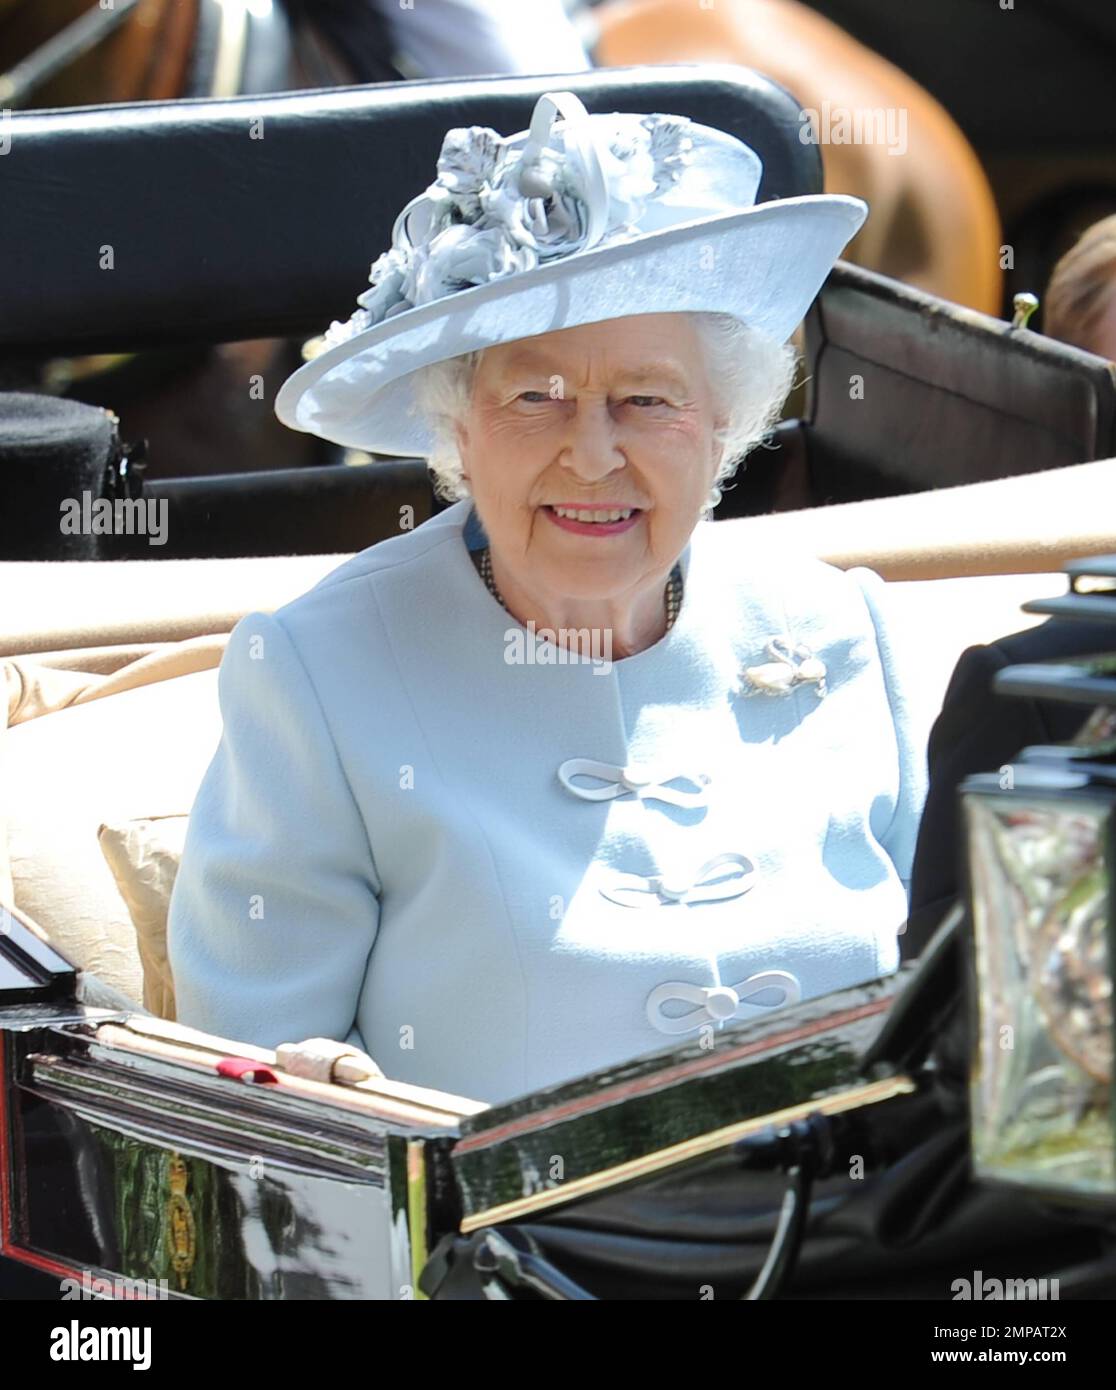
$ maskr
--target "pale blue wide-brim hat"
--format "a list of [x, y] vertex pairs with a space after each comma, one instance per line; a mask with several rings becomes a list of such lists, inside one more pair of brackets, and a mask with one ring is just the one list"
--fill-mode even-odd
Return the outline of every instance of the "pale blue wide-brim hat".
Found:
[[809, 195], [755, 204], [763, 166], [751, 147], [722, 131], [672, 115], [588, 114], [576, 96], [562, 92], [540, 97], [528, 131], [506, 138], [483, 126], [451, 130], [444, 139], [436, 181], [404, 209], [395, 223], [392, 248], [377, 259], [351, 319], [330, 325], [319, 352], [281, 386], [275, 410], [282, 423], [350, 447], [391, 455], [424, 456], [432, 446], [429, 426], [415, 407], [412, 375], [423, 366], [497, 344], [615, 318], [662, 312], [710, 311], [728, 314], [782, 343], [794, 332], [838, 257], [868, 215], [866, 203], [847, 195]]

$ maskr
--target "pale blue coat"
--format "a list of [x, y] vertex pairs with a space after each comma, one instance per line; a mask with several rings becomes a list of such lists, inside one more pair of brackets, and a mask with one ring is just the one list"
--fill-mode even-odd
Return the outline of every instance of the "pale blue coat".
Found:
[[[700, 522], [683, 554], [684, 600], [676, 625], [652, 648], [613, 663], [544, 664], [555, 645], [534, 641], [486, 591], [467, 552], [484, 538], [467, 500], [413, 530], [364, 551], [273, 616], [252, 613], [235, 627], [219, 675], [225, 734], [197, 797], [170, 912], [169, 947], [181, 1022], [266, 1047], [315, 1035], [354, 1040], [391, 1076], [494, 1103], [689, 1038], [715, 1045], [726, 1022], [895, 971], [925, 774], [884, 611], [887, 588], [875, 573], [749, 552], [737, 522]], [[782, 695], [752, 694], [740, 671], [769, 661], [765, 642], [782, 634], [808, 647], [827, 667], [827, 694], [805, 683]], [[571, 776], [572, 758], [604, 764], [595, 778]]]

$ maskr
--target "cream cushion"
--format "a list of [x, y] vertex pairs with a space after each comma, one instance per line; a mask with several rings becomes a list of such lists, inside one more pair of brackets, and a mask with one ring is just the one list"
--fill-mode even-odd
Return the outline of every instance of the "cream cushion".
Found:
[[53, 561], [0, 561], [0, 657], [67, 649], [175, 642], [206, 634], [227, 633], [243, 615], [254, 610], [270, 611], [306, 591], [350, 556], [340, 554], [319, 556], [273, 556], [230, 559]]
[[99, 832], [99, 844], [132, 919], [143, 975], [143, 1006], [161, 1018], [172, 1020], [176, 1017], [173, 981], [167, 956], [167, 921], [170, 898], [181, 857], [189, 816], [174, 815], [133, 821], [120, 825], [102, 825]]
[[[844, 569], [858, 564], [872, 569], [888, 580], [925, 580], [956, 577], [1033, 575], [1037, 578], [1059, 570], [1071, 559], [1111, 553], [1116, 547], [1113, 518], [1116, 501], [1116, 458], [1018, 476], [911, 494], [756, 516], [741, 524], [742, 545], [750, 533], [765, 545], [780, 545], [814, 554]], [[1024, 627], [1009, 617], [1005, 632]]]
[[64, 956], [138, 1002], [143, 998], [143, 976], [135, 932], [126, 906], [97, 842], [101, 825], [188, 812], [220, 735], [216, 669], [209, 669], [53, 711], [7, 729], [0, 768], [0, 800], [6, 813], [10, 868], [15, 905], [37, 922]]

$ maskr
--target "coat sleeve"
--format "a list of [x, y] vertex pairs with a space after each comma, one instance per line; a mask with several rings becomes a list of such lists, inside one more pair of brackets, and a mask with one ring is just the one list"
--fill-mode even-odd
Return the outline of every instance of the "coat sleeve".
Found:
[[847, 571], [860, 587], [872, 619], [890, 711], [898, 763], [898, 789], [891, 821], [880, 835], [880, 842], [892, 861], [909, 897], [915, 849], [927, 788], [926, 738], [928, 720], [914, 693], [916, 649], [891, 611], [887, 585], [877, 573], [862, 566]]
[[279, 618], [251, 613], [233, 631], [218, 677], [224, 732], [192, 809], [181, 863], [169, 906], [168, 945], [179, 1022], [225, 1037], [266, 1047], [314, 1036], [331, 1037], [364, 1048], [354, 1019], [379, 920], [379, 885], [365, 828], [309, 674]]

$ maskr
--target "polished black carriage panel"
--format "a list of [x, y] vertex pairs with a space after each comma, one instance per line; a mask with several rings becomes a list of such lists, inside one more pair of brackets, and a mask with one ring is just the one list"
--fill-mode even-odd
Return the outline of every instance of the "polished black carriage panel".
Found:
[[0, 902], [0, 1002], [7, 1007], [23, 1004], [43, 1003], [73, 998], [76, 985], [77, 971], [67, 960]]
[[[798, 1192], [794, 1257], [768, 1297], [946, 1297], [959, 1269], [1050, 1271], [1072, 1265], [1086, 1281], [1104, 1243], [1100, 1229], [969, 1181], [967, 1119], [943, 1073], [925, 1065], [942, 1002], [911, 997], [920, 976], [909, 966], [897, 976], [820, 998], [502, 1105], [483, 1107], [425, 1092], [426, 1115], [388, 1118], [389, 1090], [373, 1100], [377, 1114], [338, 1086], [311, 1095], [269, 1081], [252, 1049], [214, 1039], [192, 1052], [190, 1030], [71, 999], [16, 1003], [0, 994], [0, 1296], [58, 1298], [65, 1284], [106, 1278], [152, 1297], [242, 1299], [740, 1298], [752, 1291], [778, 1242], [791, 1186]], [[803, 1187], [786, 1147], [809, 1141], [798, 1160], [811, 1170]]]
[[[423, 1289], [435, 1299], [531, 1299], [952, 1298], [959, 1272], [979, 1268], [992, 1277], [1065, 1275], [1066, 1297], [1109, 1296], [1112, 1285], [1103, 1226], [971, 1181], [963, 1064], [957, 1068], [968, 1026], [959, 996], [961, 914], [953, 914], [919, 967], [726, 1029], [708, 1049], [695, 1042], [466, 1119], [452, 1158], [464, 1205], [459, 1231], [441, 1240], [423, 1276]], [[781, 1277], [767, 1276], [783, 1260]]]
[[76, 972], [11, 911], [0, 909], [0, 1296], [60, 1297], [64, 1280], [115, 1278], [157, 1290], [154, 1296], [236, 1299], [412, 1297], [433, 1236], [457, 1224], [459, 1201], [449, 1173], [448, 1148], [456, 1132], [453, 1117], [428, 1110], [337, 1106], [325, 1088], [294, 1090], [271, 1083], [268, 1070], [221, 1074], [221, 1050], [195, 1054], [134, 1030], [158, 1027], [124, 1010], [96, 1006], [97, 982]]
[[562, 1206], [587, 1193], [617, 1188], [729, 1145], [774, 1115], [824, 1107], [840, 1096], [840, 1104], [859, 1108], [910, 1090], [910, 1081], [888, 1079], [882, 1089], [865, 1088], [859, 1062], [881, 1028], [902, 978], [893, 976], [716, 1030], [712, 1034], [537, 1093], [464, 1120], [453, 1154], [454, 1174], [462, 1196], [464, 1231], [495, 1220], [518, 1219]]
[[64, 1025], [45, 1017], [1, 1030], [8, 1158], [3, 1256], [63, 1277], [114, 1276], [160, 1287], [166, 1295], [225, 1299], [410, 1298], [427, 1249], [426, 1219], [453, 1222], [453, 1198], [432, 1170], [445, 1168], [444, 1148], [432, 1136], [319, 1104], [302, 1103], [265, 1085], [188, 1072], [179, 1065], [121, 1054], [96, 1042], [93, 1028], [112, 1020], [102, 1016]]
[[60, 1265], [154, 1283], [174, 1295], [226, 1299], [407, 1297], [415, 1281], [406, 1218], [408, 1139], [372, 1120], [281, 1100], [265, 1086], [183, 1074], [183, 1068], [146, 1059], [125, 1060], [90, 1040], [91, 1025], [45, 1026], [9, 1031], [4, 1038], [12, 1151], [11, 1246], [47, 1255]]

